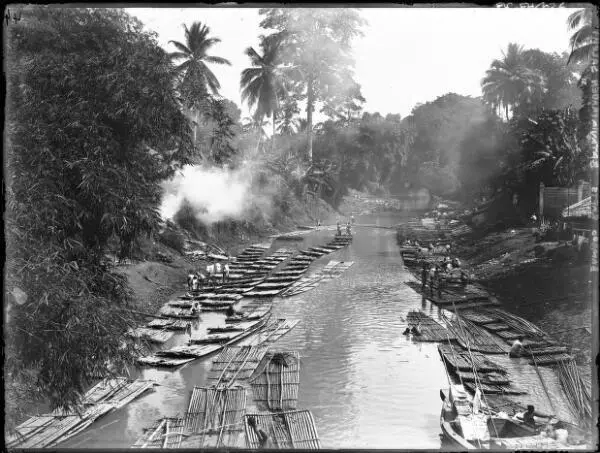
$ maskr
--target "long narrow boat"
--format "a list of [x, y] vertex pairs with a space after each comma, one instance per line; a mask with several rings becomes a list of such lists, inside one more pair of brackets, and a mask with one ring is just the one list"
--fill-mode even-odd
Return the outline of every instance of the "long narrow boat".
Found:
[[[535, 426], [529, 426], [516, 417], [502, 416], [486, 409], [484, 411], [474, 410], [473, 400], [462, 385], [450, 385], [450, 389], [441, 389], [442, 408], [440, 418], [440, 425], [444, 439], [448, 442], [450, 447], [463, 450], [484, 449], [531, 450], [548, 449], [554, 450], [583, 449], [587, 447], [584, 443], [584, 435], [580, 428], [554, 419], [552, 420], [534, 417]], [[555, 430], [562, 429], [568, 432], [567, 440], [559, 440], [548, 437], [540, 431], [550, 422]]]

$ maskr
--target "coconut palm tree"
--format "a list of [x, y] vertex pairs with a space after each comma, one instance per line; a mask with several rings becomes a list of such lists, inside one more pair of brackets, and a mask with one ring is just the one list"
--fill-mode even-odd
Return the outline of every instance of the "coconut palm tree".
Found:
[[499, 60], [494, 60], [481, 83], [484, 99], [496, 109], [504, 109], [507, 121], [509, 117], [509, 108], [513, 109], [521, 104], [526, 103], [543, 90], [544, 80], [540, 72], [527, 68], [523, 56], [523, 46], [510, 42], [506, 54], [503, 50], [503, 58]]
[[[189, 28], [184, 23], [185, 37], [185, 43], [172, 40], [168, 42], [174, 45], [178, 50], [169, 54], [171, 60], [184, 60], [174, 68], [175, 74], [179, 91], [183, 98], [187, 108], [195, 110], [197, 122], [202, 105], [208, 96], [209, 90], [216, 95], [220, 87], [220, 83], [206, 63], [232, 65], [227, 59], [218, 56], [208, 55], [209, 48], [222, 41], [218, 38], [209, 36], [210, 28], [197, 21]], [[196, 140], [196, 127], [194, 127], [194, 140]]]
[[263, 54], [262, 56], [250, 46], [244, 52], [250, 59], [252, 67], [244, 69], [241, 76], [240, 86], [242, 91], [242, 101], [248, 103], [249, 108], [256, 107], [255, 116], [262, 120], [265, 116], [272, 119], [273, 136], [275, 136], [276, 130], [276, 116], [280, 106], [279, 99], [284, 93], [283, 75], [280, 68], [277, 65], [277, 60], [279, 44], [277, 40], [262, 40], [261, 45]]
[[[571, 53], [568, 62], [589, 62], [588, 68], [583, 72], [580, 82], [584, 95], [583, 104], [589, 118], [589, 125], [586, 129], [589, 146], [591, 150], [590, 161], [590, 182], [592, 187], [598, 187], [598, 114], [597, 95], [599, 87], [598, 72], [598, 65], [600, 37], [596, 12], [593, 8], [587, 8], [575, 12], [569, 16], [567, 23], [569, 30], [576, 30], [570, 39]], [[598, 195], [596, 190], [591, 191], [591, 213], [593, 229], [591, 233], [592, 238], [598, 238]], [[590, 278], [592, 297], [597, 298], [598, 278], [598, 267], [597, 260], [592, 259], [590, 263]], [[597, 304], [592, 315], [598, 318]]]
[[567, 24], [570, 31], [575, 30], [570, 40], [571, 51], [568, 62], [575, 61], [590, 61], [593, 46], [592, 39], [593, 31], [598, 29], [598, 18], [593, 9], [594, 8], [586, 8], [573, 13], [568, 17]]

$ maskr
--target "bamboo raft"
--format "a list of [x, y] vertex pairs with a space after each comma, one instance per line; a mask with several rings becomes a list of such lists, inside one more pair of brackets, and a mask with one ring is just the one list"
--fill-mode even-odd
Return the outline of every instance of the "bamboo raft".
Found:
[[261, 304], [247, 311], [239, 316], [233, 317], [227, 317], [225, 321], [227, 323], [237, 323], [259, 319], [263, 317], [269, 313], [272, 307], [272, 304], [266, 304], [268, 305]]
[[346, 262], [330, 261], [324, 268], [309, 276], [300, 279], [280, 294], [283, 297], [289, 297], [308, 291], [317, 287], [321, 283], [329, 281], [341, 275], [348, 268], [353, 265], [353, 262]]
[[469, 308], [489, 306], [492, 305], [498, 305], [499, 303], [490, 299], [488, 296], [478, 293], [465, 293], [451, 289], [442, 290], [441, 297], [438, 293], [437, 286], [434, 285], [434, 290], [432, 294], [429, 289], [429, 284], [424, 290], [420, 282], [408, 281], [406, 284], [417, 292], [421, 294], [433, 303], [446, 309], [450, 310], [454, 308], [465, 308], [468, 306]]
[[478, 385], [473, 382], [465, 382], [464, 385], [470, 392], [475, 393], [477, 386], [486, 395], [490, 394], [513, 395], [520, 395], [527, 394], [527, 392], [521, 389], [508, 385], [491, 384], [485, 383], [483, 379]]
[[181, 320], [177, 320], [165, 318], [155, 318], [145, 326], [154, 329], [179, 330], [186, 330], [190, 324], [190, 321]]
[[259, 410], [271, 411], [288, 410], [292, 410], [296, 409], [298, 396], [299, 382], [299, 356], [298, 352], [281, 352], [269, 351], [257, 366], [250, 380], [255, 402], [257, 403]]
[[457, 318], [452, 320], [445, 316], [445, 319], [448, 329], [453, 335], [461, 346], [466, 349], [468, 346], [472, 351], [476, 351], [491, 354], [502, 354], [510, 352], [510, 345], [500, 337], [478, 325], [466, 319]]
[[500, 373], [494, 372], [490, 372], [476, 377], [472, 371], [465, 371], [457, 370], [456, 374], [462, 382], [476, 382], [478, 379], [482, 384], [498, 385], [502, 385], [506, 386], [510, 385], [509, 379], [504, 375]]
[[155, 422], [132, 446], [132, 448], [180, 448], [184, 433], [184, 420], [180, 418], [164, 418]]
[[297, 320], [278, 319], [267, 322], [263, 325], [249, 331], [245, 331], [225, 343], [219, 343], [196, 345], [187, 345], [177, 346], [170, 349], [156, 352], [152, 355], [138, 358], [137, 362], [142, 365], [150, 366], [171, 368], [180, 366], [200, 358], [205, 357], [219, 351], [224, 347], [238, 343], [241, 345], [254, 345], [254, 346], [271, 344], [289, 332], [298, 324]]
[[476, 352], [471, 352], [471, 355], [464, 349], [448, 344], [438, 344], [438, 350], [443, 360], [448, 366], [450, 370], [471, 371], [476, 370], [478, 374], [487, 372], [506, 373], [506, 370], [497, 364], [490, 360], [483, 354]]
[[103, 403], [91, 406], [83, 410], [80, 415], [76, 414], [57, 416], [49, 414], [31, 418], [16, 428], [18, 435], [7, 438], [6, 443], [7, 448], [45, 448], [55, 446], [79, 433], [89, 426], [96, 420], [107, 413], [113, 410], [112, 405]]
[[185, 416], [185, 430], [192, 433], [201, 434], [195, 447], [201, 448], [210, 447], [218, 448], [219, 447], [236, 446], [237, 436], [242, 432], [242, 421], [246, 408], [246, 389], [240, 386], [229, 388], [209, 388], [195, 387], [192, 392], [187, 412]]
[[171, 331], [159, 330], [152, 328], [143, 327], [139, 327], [128, 332], [128, 336], [135, 338], [143, 338], [151, 342], [160, 344], [164, 343], [174, 336], [174, 332]]
[[261, 319], [237, 323], [237, 326], [241, 328], [241, 330], [231, 332], [210, 334], [199, 336], [192, 336], [189, 341], [190, 345], [214, 343], [228, 343], [241, 338], [250, 334], [256, 330], [262, 325], [264, 324], [265, 320]]
[[137, 359], [137, 363], [141, 365], [150, 366], [160, 368], [173, 368], [181, 366], [192, 361], [196, 360], [196, 357], [191, 356], [183, 357], [170, 357], [162, 356], [153, 355], [149, 356], [141, 357]]
[[81, 404], [88, 405], [103, 403], [109, 404], [115, 409], [119, 409], [135, 399], [145, 392], [153, 390], [155, 382], [147, 380], [136, 380], [132, 381], [122, 377], [120, 378], [103, 380], [90, 389], [84, 396]]
[[281, 449], [320, 449], [320, 443], [312, 415], [307, 409], [300, 411], [292, 411], [262, 414], [247, 414], [244, 419], [244, 425], [246, 436], [247, 448], [257, 449], [261, 447], [257, 434], [254, 430], [248, 423], [250, 418], [254, 418], [257, 428], [264, 430], [272, 441], [274, 448]]
[[409, 327], [418, 326], [421, 335], [411, 337], [416, 341], [431, 342], [440, 342], [457, 339], [457, 338], [444, 327], [427, 315], [419, 311], [410, 311], [407, 315], [407, 323]]
[[6, 447], [11, 448], [43, 448], [56, 446], [79, 433], [89, 426], [96, 420], [107, 413], [120, 408], [127, 404], [144, 393], [153, 389], [154, 382], [141, 380], [131, 381], [125, 378], [117, 378], [101, 381], [86, 392], [81, 401], [81, 407], [80, 414], [58, 410], [48, 414], [32, 417], [20, 425], [16, 427], [17, 435], [9, 436], [6, 440]]
[[281, 291], [281, 289], [267, 290], [255, 290], [257, 289], [247, 292], [245, 297], [267, 297], [271, 298], [277, 296]]
[[288, 333], [298, 324], [299, 320], [276, 319], [278, 320], [273, 320], [268, 323], [262, 328], [252, 337], [240, 342], [241, 345], [268, 345], [272, 344]]
[[535, 360], [531, 359], [530, 364], [541, 366], [544, 366], [560, 364], [564, 362], [570, 362], [575, 358], [571, 355], [566, 353], [560, 353], [556, 354], [545, 354], [535, 355]]
[[235, 380], [236, 382], [248, 380], [267, 352], [267, 348], [263, 346], [241, 346], [239, 347], [229, 347], [225, 348], [213, 359], [211, 369], [208, 375], [208, 380], [211, 385], [215, 383], [219, 385], [233, 382]]
[[160, 316], [164, 317], [184, 319], [200, 319], [200, 310], [194, 314], [191, 312], [191, 308], [184, 308], [172, 307], [167, 304], [161, 308], [159, 312]]

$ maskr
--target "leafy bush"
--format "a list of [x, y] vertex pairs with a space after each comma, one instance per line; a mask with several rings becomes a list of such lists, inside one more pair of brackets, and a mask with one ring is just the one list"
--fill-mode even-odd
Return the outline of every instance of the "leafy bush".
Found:
[[185, 250], [185, 239], [182, 234], [172, 230], [166, 230], [157, 236], [159, 241], [164, 244], [182, 254]]
[[7, 29], [7, 201], [6, 216], [7, 262], [6, 285], [11, 291], [19, 287], [27, 296], [25, 303], [10, 302], [10, 316], [6, 324], [5, 366], [12, 379], [19, 380], [27, 370], [36, 370], [37, 385], [54, 406], [69, 407], [97, 376], [123, 371], [132, 356], [123, 335], [132, 322], [129, 310], [130, 295], [124, 276], [110, 272], [102, 263], [107, 243], [112, 236], [120, 241], [121, 255], [130, 256], [135, 241], [142, 233], [154, 230], [159, 220], [160, 182], [187, 161], [192, 151], [189, 124], [181, 112], [173, 90], [171, 66], [168, 56], [158, 45], [154, 36], [142, 30], [142, 24], [121, 11], [106, 9], [46, 8], [37, 6], [24, 8], [21, 21]]

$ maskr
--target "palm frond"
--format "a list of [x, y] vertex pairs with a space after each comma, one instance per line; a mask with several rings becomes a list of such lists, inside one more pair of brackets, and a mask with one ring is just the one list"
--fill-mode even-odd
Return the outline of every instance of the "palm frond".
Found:
[[185, 53], [188, 57], [192, 55], [193, 53], [187, 46], [177, 41], [172, 40], [168, 42], [174, 45], [179, 51]]
[[206, 56], [202, 59], [207, 62], [212, 63], [227, 65], [231, 66], [231, 62], [228, 60], [224, 58], [216, 56]]

